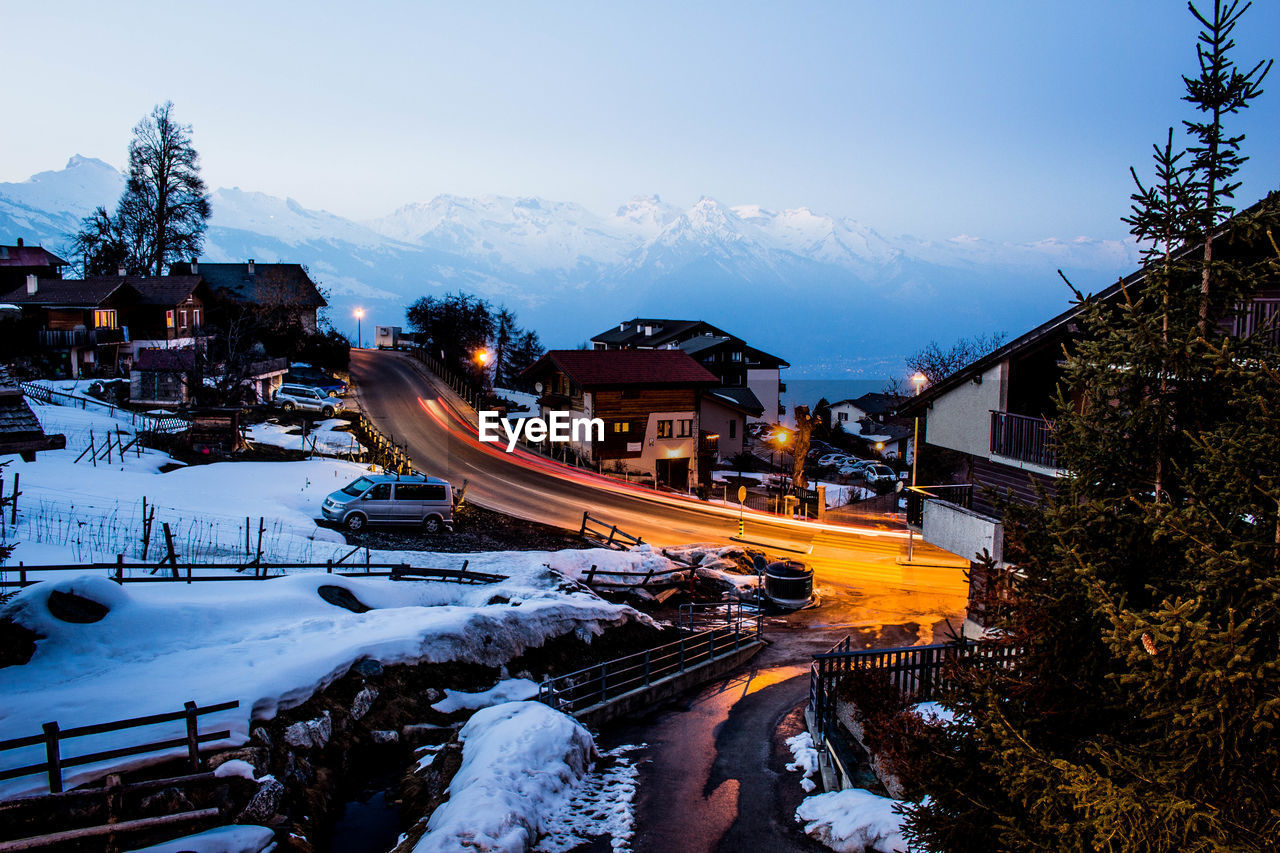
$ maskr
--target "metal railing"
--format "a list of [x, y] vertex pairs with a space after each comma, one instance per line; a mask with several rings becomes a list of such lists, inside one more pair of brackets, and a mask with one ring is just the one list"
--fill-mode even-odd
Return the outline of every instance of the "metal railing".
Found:
[[[41, 734], [0, 741], [0, 753], [43, 745], [45, 749], [45, 760], [41, 762], [0, 770], [0, 781], [47, 773], [50, 794], [63, 791], [63, 769], [115, 759], [186, 747], [192, 769], [199, 769], [199, 744], [227, 739], [231, 733], [225, 730], [201, 734], [198, 730], [198, 718], [204, 715], [237, 708], [240, 702], [234, 701], [200, 708], [192, 701], [185, 703], [185, 710], [60, 730], [57, 722], [44, 722]], [[75, 756], [62, 756], [61, 743], [67, 740], [180, 720], [186, 721], [186, 737], [169, 739]]]
[[815, 655], [811, 665], [810, 706], [818, 736], [823, 739], [834, 721], [834, 697], [837, 681], [856, 671], [877, 670], [886, 674], [889, 682], [911, 703], [936, 700], [950, 684], [950, 675], [946, 668], [962, 661], [983, 665], [1012, 666], [1021, 654], [1021, 648], [996, 643], [967, 641], [897, 648], [854, 650], [851, 637], [847, 637], [826, 653]]
[[667, 644], [598, 664], [541, 682], [538, 700], [567, 714], [576, 714], [629, 693], [647, 688], [662, 680], [691, 670], [735, 653], [744, 646], [758, 641], [762, 635], [762, 625], [759, 612], [744, 614], [741, 609], [724, 613], [725, 624], [717, 624]]
[[918, 529], [923, 527], [923, 513], [925, 500], [933, 499], [940, 500], [970, 510], [972, 506], [973, 484], [949, 484], [914, 487], [909, 487], [905, 493], [907, 504], [907, 524]]
[[1050, 468], [1058, 468], [1056, 444], [1051, 425], [1045, 418], [1021, 415], [991, 409], [990, 453]]

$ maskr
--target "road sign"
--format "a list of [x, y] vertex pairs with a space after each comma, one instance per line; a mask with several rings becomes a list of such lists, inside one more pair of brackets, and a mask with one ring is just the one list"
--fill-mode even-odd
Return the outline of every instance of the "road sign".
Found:
[[740, 504], [744, 503], [747, 495], [747, 489], [744, 485], [740, 485], [737, 492], [737, 497]]

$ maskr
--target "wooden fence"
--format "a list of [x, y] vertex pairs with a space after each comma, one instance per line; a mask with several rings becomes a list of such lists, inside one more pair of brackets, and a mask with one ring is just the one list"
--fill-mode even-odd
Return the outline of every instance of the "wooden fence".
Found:
[[185, 419], [177, 416], [159, 416], [133, 411], [104, 401], [60, 391], [38, 384], [26, 382], [20, 384], [21, 389], [27, 397], [48, 404], [98, 411], [110, 417], [127, 422], [144, 432], [169, 433], [185, 431], [189, 425]]
[[[469, 562], [465, 560], [461, 569], [417, 567], [404, 563], [364, 563], [361, 570], [345, 572], [337, 570], [342, 567], [341, 561], [330, 560], [323, 563], [255, 563], [241, 564], [217, 563], [170, 563], [159, 565], [148, 563], [129, 563], [120, 560], [112, 563], [97, 563], [20, 566], [0, 569], [0, 588], [23, 588], [43, 580], [31, 575], [48, 572], [67, 572], [104, 571], [110, 579], [120, 583], [242, 581], [266, 580], [284, 576], [291, 570], [320, 571], [343, 577], [385, 577], [395, 580], [434, 580], [466, 584], [488, 584], [507, 580], [507, 576], [467, 570]], [[148, 573], [141, 576], [129, 575], [125, 572], [144, 570]], [[194, 574], [205, 571], [233, 572], [233, 574]], [[2, 576], [14, 573], [19, 577], [12, 580]]]
[[[63, 790], [63, 769], [115, 759], [164, 751], [186, 747], [191, 768], [196, 771], [200, 768], [199, 745], [228, 738], [231, 734], [227, 730], [203, 733], [198, 732], [198, 718], [204, 715], [237, 708], [239, 703], [235, 701], [199, 708], [193, 700], [185, 703], [184, 710], [104, 723], [61, 729], [56, 721], [44, 723], [40, 734], [0, 741], [0, 753], [41, 745], [45, 746], [45, 761], [0, 771], [0, 781], [47, 773], [49, 793], [57, 793]], [[74, 756], [63, 756], [62, 742], [77, 738], [120, 731], [185, 719], [186, 733], [184, 737], [157, 741]]]
[[854, 650], [851, 638], [847, 637], [826, 653], [815, 655], [811, 665], [810, 706], [819, 739], [823, 738], [833, 722], [836, 686], [842, 678], [854, 672], [875, 670], [886, 674], [890, 683], [910, 702], [934, 701], [950, 684], [949, 668], [961, 663], [983, 666], [1012, 667], [1021, 653], [1021, 648], [988, 642], [967, 641], [897, 648]]

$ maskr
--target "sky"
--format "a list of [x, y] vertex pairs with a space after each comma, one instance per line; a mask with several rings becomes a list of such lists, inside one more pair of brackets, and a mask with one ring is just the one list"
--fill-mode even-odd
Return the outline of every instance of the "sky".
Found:
[[[348, 2], [1, 2], [8, 32], [0, 62], [6, 85], [6, 132], [0, 135], [0, 181], [19, 181], [82, 153], [123, 168], [132, 126], [156, 103], [172, 99], [180, 121], [192, 124], [207, 183], [284, 196], [355, 219], [373, 218], [441, 193], [525, 195], [576, 202], [607, 214], [632, 196], [654, 194], [684, 207], [703, 197], [852, 217], [888, 235], [944, 239], [964, 234], [1003, 240], [1123, 236], [1132, 164], [1147, 173], [1151, 145], [1189, 114], [1179, 74], [1194, 72], [1196, 22], [1178, 0], [823, 2]], [[1280, 185], [1280, 91], [1273, 90], [1231, 126], [1247, 135], [1242, 205]], [[1241, 65], [1280, 53], [1280, 1], [1258, 0], [1236, 33]]]

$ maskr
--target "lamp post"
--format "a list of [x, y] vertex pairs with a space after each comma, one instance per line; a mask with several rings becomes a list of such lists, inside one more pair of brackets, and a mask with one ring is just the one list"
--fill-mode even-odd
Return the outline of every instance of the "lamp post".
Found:
[[357, 339], [356, 348], [362, 348], [362, 318], [364, 313], [363, 308], [357, 307], [354, 313], [357, 320]]

